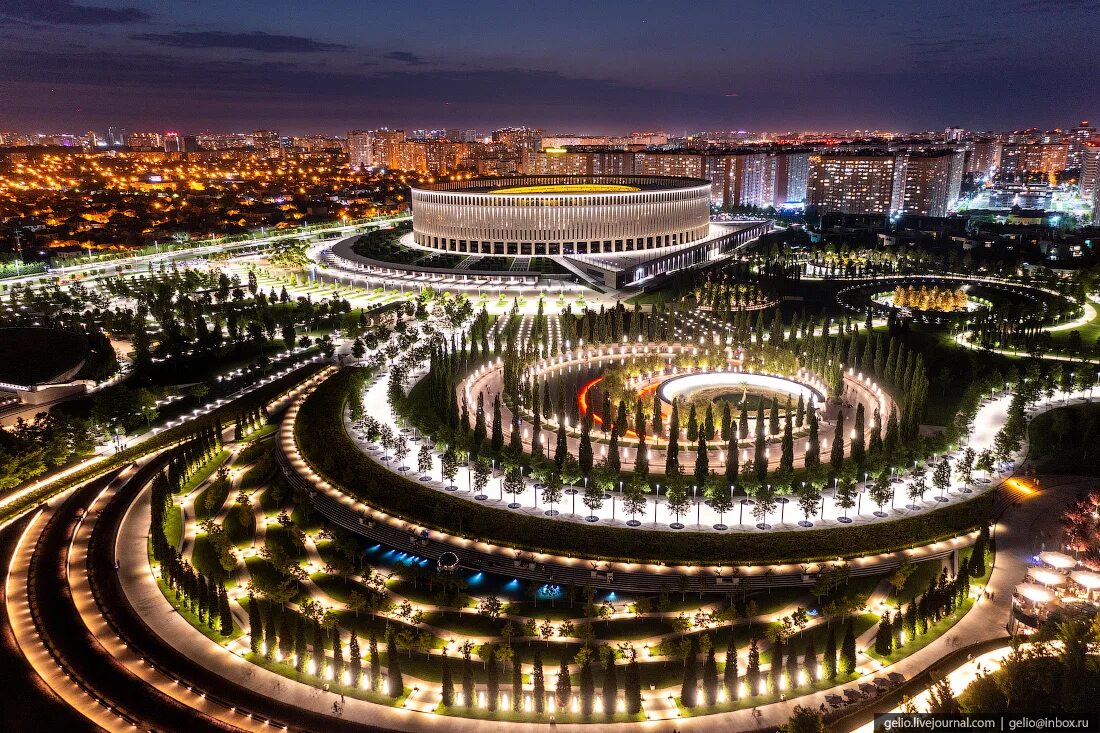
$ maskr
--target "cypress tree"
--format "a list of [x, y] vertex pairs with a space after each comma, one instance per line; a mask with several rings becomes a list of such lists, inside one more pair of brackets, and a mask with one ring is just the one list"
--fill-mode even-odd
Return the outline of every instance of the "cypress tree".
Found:
[[563, 710], [568, 710], [572, 695], [572, 688], [570, 672], [566, 657], [563, 655], [560, 666], [555, 693], [556, 701], [558, 709]]
[[844, 416], [843, 412], [838, 412], [834, 433], [831, 446], [830, 459], [830, 465], [832, 466], [834, 473], [839, 474], [843, 467], [844, 463]]
[[754, 697], [760, 693], [759, 687], [761, 670], [760, 669], [760, 657], [757, 638], [754, 635], [751, 640], [747, 663], [746, 678], [746, 682], [750, 696]]
[[892, 649], [893, 636], [892, 623], [890, 612], [886, 611], [883, 615], [877, 628], [875, 638], [875, 652], [881, 656], [886, 656], [890, 654]]
[[252, 654], [257, 654], [261, 652], [263, 635], [263, 624], [261, 619], [261, 615], [258, 603], [254, 596], [249, 594], [248, 611], [250, 642], [250, 646]]
[[493, 425], [492, 429], [491, 446], [492, 451], [498, 454], [503, 450], [504, 444], [503, 426], [500, 395], [498, 394], [494, 399]]
[[473, 709], [475, 702], [475, 689], [474, 678], [469, 645], [463, 647], [462, 683], [463, 695], [463, 704], [468, 709]]
[[681, 693], [681, 704], [688, 709], [694, 708], [697, 703], [697, 682], [698, 678], [697, 663], [697, 640], [692, 636], [690, 647], [684, 663]]
[[487, 708], [489, 712], [494, 712], [497, 710], [499, 697], [499, 674], [496, 656], [496, 648], [490, 645], [485, 660], [487, 667]]
[[370, 669], [370, 689], [374, 692], [379, 692], [381, 688], [381, 666], [376, 634], [373, 631], [370, 633], [368, 645]]
[[404, 693], [403, 678], [400, 668], [398, 653], [395, 638], [395, 633], [391, 630], [387, 637], [387, 644], [386, 648], [387, 660], [387, 694], [392, 698], [398, 698]]
[[812, 635], [807, 635], [806, 644], [803, 659], [803, 667], [805, 670], [807, 678], [811, 683], [816, 683], [819, 678], [819, 671], [815, 646]]
[[294, 647], [294, 628], [292, 612], [288, 611], [284, 611], [281, 615], [278, 627], [278, 642], [281, 661], [288, 663]]
[[298, 673], [302, 673], [305, 669], [308, 647], [307, 636], [308, 630], [306, 627], [307, 621], [305, 617], [296, 613], [295, 634], [295, 668]]
[[333, 627], [331, 630], [331, 644], [333, 653], [332, 678], [337, 684], [342, 684], [343, 676], [343, 650], [339, 627]]
[[786, 690], [795, 690], [799, 685], [799, 657], [792, 640], [788, 645], [784, 675]]
[[606, 653], [604, 670], [603, 687], [602, 693], [603, 699], [604, 713], [606, 717], [610, 718], [614, 715], [618, 696], [618, 685], [617, 672], [615, 662], [615, 652], [609, 647]]
[[725, 664], [723, 672], [723, 682], [726, 692], [727, 701], [736, 701], [739, 696], [738, 663], [733, 634], [731, 632], [725, 655]]
[[442, 688], [441, 695], [441, 702], [443, 706], [449, 708], [453, 706], [454, 702], [454, 685], [450, 669], [449, 658], [445, 653], [441, 657], [441, 684]]
[[351, 678], [351, 685], [356, 688], [360, 688], [362, 675], [362, 665], [361, 652], [356, 632], [353, 630], [351, 634], [349, 645], [349, 666]]
[[532, 678], [534, 709], [536, 713], [540, 715], [544, 713], [545, 709], [546, 695], [543, 665], [540, 651], [536, 651], [533, 660], [533, 669]]
[[783, 638], [777, 636], [773, 643], [772, 648], [771, 662], [769, 670], [769, 688], [773, 694], [778, 694], [781, 689], [781, 683], [783, 672], [784, 652], [785, 650]]
[[511, 684], [512, 700], [512, 710], [517, 713], [522, 711], [522, 696], [523, 694], [521, 665], [513, 647], [511, 656], [512, 664], [512, 680]]
[[851, 442], [850, 456], [857, 469], [862, 470], [865, 463], [866, 454], [865, 447], [865, 408], [861, 401], [857, 406], [853, 431], [854, 433]]
[[850, 617], [846, 623], [845, 630], [840, 651], [840, 669], [843, 675], [850, 676], [854, 674], [856, 669], [856, 646], [853, 621]]
[[823, 653], [822, 666], [824, 677], [830, 681], [835, 680], [838, 671], [837, 666], [837, 653], [835, 629], [830, 622]]
[[703, 667], [703, 687], [705, 702], [708, 707], [713, 707], [717, 704], [719, 687], [717, 665], [715, 658], [715, 651], [712, 645], [708, 650]]
[[632, 716], [639, 714], [642, 707], [640, 673], [636, 659], [632, 658], [627, 666], [625, 678], [624, 693], [627, 713]]
[[233, 632], [233, 619], [225, 586], [218, 584], [219, 614], [219, 633], [223, 636], [230, 636]]
[[580, 704], [582, 716], [587, 719], [591, 717], [594, 709], [595, 687], [595, 682], [589, 653], [585, 656], [580, 671]]
[[313, 674], [317, 677], [324, 678], [326, 656], [325, 637], [320, 623], [314, 622], [312, 626], [313, 635], [312, 648]]

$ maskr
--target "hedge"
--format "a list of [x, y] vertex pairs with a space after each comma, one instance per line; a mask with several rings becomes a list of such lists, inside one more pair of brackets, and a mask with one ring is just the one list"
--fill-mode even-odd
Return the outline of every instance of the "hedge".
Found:
[[219, 419], [224, 424], [231, 424], [238, 413], [241, 404], [265, 404], [285, 393], [323, 368], [323, 363], [312, 362], [250, 393], [230, 401], [201, 417], [163, 431], [154, 436], [120, 452], [90, 465], [61, 479], [50, 482], [0, 509], [0, 522], [7, 522], [40, 503], [72, 487], [122, 467], [142, 457], [189, 437], [199, 428]]
[[950, 538], [971, 531], [991, 517], [993, 492], [899, 520], [813, 530], [744, 534], [725, 534], [682, 531], [660, 533], [545, 519], [513, 511], [474, 504], [411, 481], [384, 468], [361, 451], [344, 428], [342, 415], [350, 389], [368, 372], [364, 368], [342, 370], [322, 383], [300, 406], [294, 433], [301, 455], [319, 475], [357, 499], [392, 516], [440, 531], [531, 551], [605, 560], [686, 564], [770, 564], [821, 561], [895, 551]]

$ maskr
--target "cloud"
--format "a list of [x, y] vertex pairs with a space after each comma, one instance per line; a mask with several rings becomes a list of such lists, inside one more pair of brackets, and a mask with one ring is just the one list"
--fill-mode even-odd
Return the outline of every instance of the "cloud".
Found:
[[179, 31], [165, 34], [140, 34], [131, 36], [131, 40], [144, 41], [167, 47], [190, 49], [226, 48], [250, 50], [271, 53], [308, 53], [347, 49], [345, 45], [321, 42], [310, 38], [260, 32], [240, 33], [229, 33], [217, 31], [191, 32]]
[[144, 22], [150, 19], [150, 15], [144, 11], [137, 8], [110, 8], [77, 4], [74, 0], [0, 0], [0, 16], [29, 22], [56, 25], [75, 25], [86, 26], [116, 24], [131, 24]]
[[412, 66], [418, 66], [426, 63], [422, 57], [407, 51], [395, 51], [385, 54], [384, 58], [402, 62]]

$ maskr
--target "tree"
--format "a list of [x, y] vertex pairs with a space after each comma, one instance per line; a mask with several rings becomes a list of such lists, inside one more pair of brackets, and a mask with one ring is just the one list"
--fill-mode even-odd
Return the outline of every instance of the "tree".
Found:
[[540, 651], [536, 650], [533, 659], [532, 686], [533, 690], [532, 694], [535, 712], [540, 715], [545, 711], [546, 693], [543, 665]]
[[425, 440], [422, 444], [418, 452], [418, 470], [422, 475], [426, 475], [430, 474], [433, 465], [432, 456], [432, 451], [429, 443]]
[[749, 649], [746, 673], [746, 683], [750, 696], [754, 697], [760, 693], [760, 656], [757, 637], [753, 636], [751, 640]]
[[736, 701], [739, 696], [738, 663], [736, 649], [734, 642], [734, 634], [730, 633], [725, 655], [725, 663], [723, 673], [723, 683], [726, 695], [728, 701]]
[[894, 492], [893, 486], [889, 472], [884, 471], [878, 475], [869, 490], [869, 498], [878, 508], [880, 515], [884, 504], [892, 499]]
[[250, 592], [248, 602], [248, 610], [250, 645], [250, 649], [253, 654], [258, 654], [262, 651], [263, 625], [259, 605], [254, 596]]
[[495, 645], [484, 645], [484, 657], [487, 668], [487, 696], [486, 705], [489, 712], [496, 712], [499, 700], [499, 670], [496, 655], [496, 649]]
[[936, 466], [933, 472], [932, 482], [934, 487], [939, 490], [942, 496], [944, 492], [950, 488], [951, 482], [951, 469], [950, 465], [946, 460], [942, 460]]
[[599, 517], [594, 514], [604, 505], [603, 493], [603, 489], [593, 481], [586, 482], [582, 503], [589, 509], [590, 514], [587, 518], [588, 521], [598, 521]]
[[788, 733], [824, 733], [825, 729], [824, 720], [822, 714], [817, 710], [796, 705], [792, 715], [784, 729]]
[[368, 648], [369, 652], [370, 672], [370, 690], [377, 693], [381, 688], [381, 664], [376, 633], [372, 631], [369, 637], [369, 644]]
[[952, 689], [950, 681], [944, 676], [938, 680], [928, 691], [928, 698], [927, 707], [929, 713], [938, 714], [958, 714], [961, 709]]
[[712, 473], [707, 476], [705, 487], [705, 495], [712, 509], [719, 513], [720, 526], [724, 526], [724, 514], [732, 509], [734, 505], [731, 486], [727, 486], [718, 476]]
[[715, 658], [715, 650], [711, 644], [704, 661], [703, 670], [703, 688], [706, 705], [711, 708], [717, 704], [719, 687], [717, 665]]
[[441, 475], [446, 485], [453, 485], [458, 469], [458, 458], [453, 446], [448, 445], [441, 458]]
[[639, 476], [634, 476], [625, 486], [623, 494], [623, 511], [631, 516], [631, 522], [637, 522], [635, 518], [637, 514], [644, 512], [647, 504], [646, 495], [648, 484]]
[[679, 517], [687, 510], [690, 503], [690, 498], [683, 483], [682, 477], [678, 476], [668, 476], [669, 483], [666, 498], [667, 510], [675, 516], [675, 523], [679, 524]]
[[581, 663], [579, 687], [581, 713], [585, 719], [590, 718], [594, 709], [595, 687], [594, 676], [591, 663], [591, 655], [586, 653], [588, 649], [582, 649], [583, 659]]
[[391, 630], [387, 636], [387, 646], [386, 650], [387, 660], [387, 693], [390, 697], [395, 699], [401, 696], [404, 691], [403, 679], [399, 664], [399, 657], [395, 637], [395, 633]]
[[518, 466], [509, 466], [505, 471], [502, 487], [504, 493], [512, 497], [513, 501], [509, 506], [513, 508], [518, 507], [517, 498], [524, 490], [524, 485], [521, 470]]
[[835, 429], [830, 451], [830, 464], [834, 472], [838, 473], [842, 470], [844, 462], [844, 414], [841, 410], [837, 415]]
[[475, 690], [474, 677], [471, 656], [473, 645], [470, 641], [465, 641], [460, 648], [463, 657], [462, 674], [463, 704], [468, 709], [473, 709], [475, 702]]
[[840, 667], [841, 671], [844, 675], [849, 677], [855, 673], [856, 667], [856, 646], [853, 621], [850, 617], [846, 623], [845, 630], [840, 651]]
[[689, 709], [694, 708], [697, 703], [697, 685], [698, 673], [697, 669], [698, 663], [696, 656], [698, 652], [696, 638], [692, 637], [685, 656], [680, 700], [682, 705]]
[[641, 711], [642, 707], [640, 673], [638, 663], [635, 657], [632, 654], [627, 666], [624, 690], [624, 694], [627, 713], [632, 716], [638, 715]]
[[615, 712], [616, 701], [618, 697], [618, 683], [617, 672], [615, 662], [615, 651], [610, 647], [606, 647], [604, 659], [604, 674], [602, 692], [604, 713], [606, 717], [611, 718]]
[[491, 470], [490, 466], [484, 457], [479, 457], [474, 460], [471, 468], [473, 489], [477, 496], [484, 496], [489, 480]]
[[893, 628], [892, 617], [888, 610], [884, 612], [876, 629], [875, 640], [875, 652], [880, 656], [887, 656], [891, 653], [893, 646]]
[[442, 687], [441, 696], [441, 702], [443, 706], [449, 708], [454, 705], [454, 685], [450, 669], [449, 658], [445, 653], [441, 657], [441, 683]]
[[361, 682], [362, 668], [361, 652], [356, 632], [353, 629], [349, 644], [349, 667], [352, 687], [358, 688]]
[[837, 650], [835, 630], [830, 622], [828, 629], [822, 660], [822, 668], [825, 679], [832, 681], [836, 679], [838, 671], [837, 664]]
[[503, 450], [504, 444], [503, 423], [500, 396], [498, 393], [494, 399], [493, 421], [491, 443], [491, 449], [494, 453], [499, 455]]
[[557, 708], [561, 710], [568, 710], [572, 695], [572, 688], [570, 672], [566, 657], [563, 654], [559, 671], [555, 693]]

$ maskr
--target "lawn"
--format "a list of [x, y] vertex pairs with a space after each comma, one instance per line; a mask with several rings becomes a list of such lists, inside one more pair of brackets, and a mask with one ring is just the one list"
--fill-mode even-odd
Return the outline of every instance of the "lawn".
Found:
[[[216, 630], [210, 629], [206, 624], [199, 621], [198, 616], [180, 601], [176, 600], [175, 594], [158, 576], [157, 584], [165, 598], [177, 611], [187, 621], [206, 636], [216, 643], [223, 646], [242, 635], [243, 631], [234, 621], [232, 633], [228, 636], [223, 636]], [[218, 627], [219, 622], [216, 618], [214, 626]]]
[[193, 476], [186, 482], [182, 488], [182, 494], [186, 496], [192, 492], [199, 486], [213, 475], [222, 464], [226, 461], [230, 454], [228, 450], [223, 449], [210, 460], [195, 472]]
[[655, 617], [643, 617], [641, 618], [619, 619], [608, 621], [598, 621], [592, 623], [595, 638], [602, 640], [611, 640], [634, 641], [651, 637], [674, 633], [674, 629], [670, 619]]
[[235, 503], [229, 510], [223, 524], [226, 535], [237, 548], [247, 548], [253, 544], [255, 533], [255, 518], [250, 511], [248, 526], [243, 526], [239, 520], [241, 505]]
[[466, 613], [434, 611], [425, 614], [424, 622], [433, 626], [447, 629], [456, 633], [477, 636], [498, 636], [507, 619], [497, 619], [473, 613]]
[[230, 486], [229, 479], [215, 479], [195, 497], [194, 504], [196, 519], [200, 521], [212, 518], [218, 514], [227, 499]]
[[227, 587], [234, 587], [235, 583], [232, 577], [224, 570], [219, 561], [218, 553], [206, 534], [198, 534], [195, 539], [191, 562], [195, 569], [207, 576], [213, 578], [217, 581], [225, 583]]
[[165, 517], [164, 526], [164, 530], [165, 536], [171, 546], [178, 549], [181, 541], [183, 530], [183, 523], [182, 510], [179, 506], [173, 505], [168, 511]]

